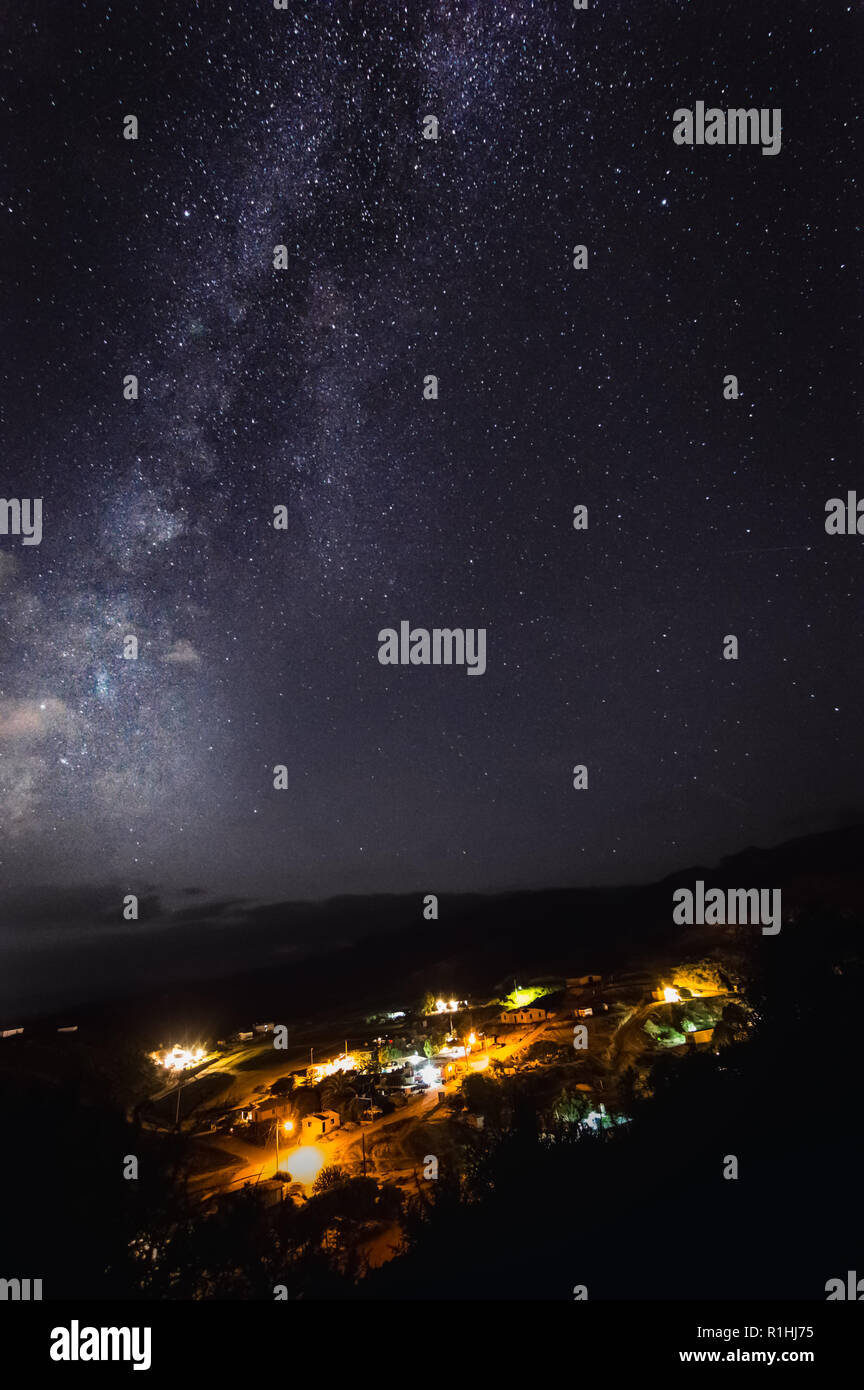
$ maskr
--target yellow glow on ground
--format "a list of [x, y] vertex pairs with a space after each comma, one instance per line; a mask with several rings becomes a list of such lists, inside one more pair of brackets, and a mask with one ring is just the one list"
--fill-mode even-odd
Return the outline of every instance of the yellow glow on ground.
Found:
[[280, 1170], [289, 1172], [294, 1180], [305, 1184], [313, 1182], [324, 1163], [324, 1155], [315, 1145], [299, 1147], [284, 1158], [280, 1158]]

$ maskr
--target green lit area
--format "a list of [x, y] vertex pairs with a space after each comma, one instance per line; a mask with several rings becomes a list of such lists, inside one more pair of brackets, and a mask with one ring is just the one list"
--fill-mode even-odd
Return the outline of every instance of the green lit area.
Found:
[[513, 1009], [526, 1007], [531, 1004], [537, 999], [549, 993], [548, 987], [542, 986], [522, 987], [516, 988], [507, 995], [504, 1001], [506, 1007]]

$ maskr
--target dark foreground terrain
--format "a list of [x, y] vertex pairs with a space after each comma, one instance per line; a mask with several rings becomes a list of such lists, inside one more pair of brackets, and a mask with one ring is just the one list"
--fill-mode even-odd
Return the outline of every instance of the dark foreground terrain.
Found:
[[[402, 1007], [425, 988], [459, 988], [466, 996], [512, 974], [623, 972], [633, 960], [662, 972], [664, 960], [706, 952], [705, 933], [669, 929], [672, 882], [614, 893], [521, 894], [507, 899], [442, 899], [440, 921], [400, 932], [406, 914], [421, 917], [416, 899], [323, 906], [369, 925], [362, 939], [279, 972], [270, 969], [83, 1009], [76, 1037], [59, 1039], [46, 1019], [2, 1045], [0, 1091], [7, 1130], [2, 1152], [3, 1268], [44, 1280], [45, 1298], [273, 1298], [277, 1285], [290, 1297], [402, 1299], [569, 1299], [584, 1285], [592, 1299], [825, 1299], [825, 1283], [861, 1263], [860, 1173], [864, 1149], [858, 1094], [863, 973], [861, 833], [849, 830], [765, 852], [749, 852], [708, 873], [692, 869], [674, 880], [783, 887], [784, 929], [771, 938], [750, 927], [715, 935], [716, 956], [734, 955], [751, 1026], [737, 1039], [724, 1034], [711, 1049], [657, 1055], [648, 1073], [618, 1087], [621, 1123], [592, 1130], [572, 1115], [540, 1106], [532, 1073], [491, 1076], [457, 1103], [485, 1113], [435, 1179], [405, 1192], [372, 1176], [336, 1174], [306, 1201], [283, 1200], [275, 1211], [251, 1188], [207, 1207], [195, 1202], [190, 1184], [189, 1137], [143, 1128], [135, 1106], [153, 1079], [144, 1049], [179, 1025], [217, 1033], [256, 1015], [307, 1021], [363, 1006]], [[373, 1233], [396, 1230], [401, 1252], [376, 1268], [367, 1259]], [[130, 1154], [139, 1162], [135, 1182], [122, 1176]]]

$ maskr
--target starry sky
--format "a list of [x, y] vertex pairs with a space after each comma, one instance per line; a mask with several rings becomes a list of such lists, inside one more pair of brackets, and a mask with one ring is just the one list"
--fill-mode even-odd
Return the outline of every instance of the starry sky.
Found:
[[[41, 546], [0, 535], [0, 871], [4, 892], [111, 882], [129, 891], [274, 900], [359, 892], [433, 892], [629, 882], [834, 824], [860, 813], [861, 538], [825, 535], [825, 501], [861, 486], [859, 148], [862, 5], [596, 0], [579, 13], [565, 0], [294, 0], [283, 13], [266, 0], [103, 3], [20, 0], [2, 15], [3, 495], [44, 498]], [[674, 145], [672, 112], [696, 104], [782, 108], [782, 152]], [[377, 633], [404, 620], [430, 627], [486, 627], [487, 671], [380, 665]], [[723, 376], [738, 374], [741, 399], [723, 400]], [[739, 661], [722, 660], [723, 636], [738, 635]], [[588, 790], [572, 789], [574, 764], [588, 765]], [[588, 269], [572, 269], [573, 245], [588, 245]], [[139, 376], [139, 400], [122, 399], [126, 374]], [[422, 399], [425, 375], [438, 375], [439, 400]], [[123, 660], [124, 635], [138, 636], [139, 660]], [[438, 117], [438, 142], [421, 138], [425, 115]], [[138, 141], [121, 138], [126, 114], [139, 118]], [[575, 505], [589, 507], [588, 530], [572, 529]], [[273, 269], [274, 245], [287, 246], [288, 270]], [[287, 790], [273, 789], [274, 765], [287, 767]]]

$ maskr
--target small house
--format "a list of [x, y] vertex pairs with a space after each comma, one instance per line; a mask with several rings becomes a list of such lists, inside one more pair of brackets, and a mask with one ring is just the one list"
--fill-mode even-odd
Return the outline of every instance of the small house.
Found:
[[547, 1019], [549, 1015], [546, 1009], [535, 1005], [503, 1010], [499, 1017], [499, 1021], [503, 1024], [524, 1024], [541, 1022]]
[[260, 1123], [271, 1123], [284, 1117], [291, 1110], [291, 1105], [287, 1098], [274, 1098], [270, 1097], [262, 1100], [254, 1110], [254, 1121]]
[[340, 1125], [340, 1117], [337, 1112], [330, 1110], [325, 1110], [304, 1117], [302, 1121], [302, 1136], [304, 1142], [312, 1143], [328, 1134]]

